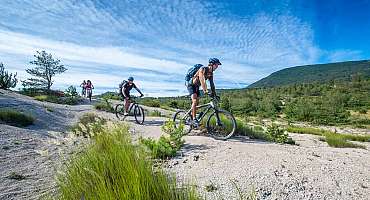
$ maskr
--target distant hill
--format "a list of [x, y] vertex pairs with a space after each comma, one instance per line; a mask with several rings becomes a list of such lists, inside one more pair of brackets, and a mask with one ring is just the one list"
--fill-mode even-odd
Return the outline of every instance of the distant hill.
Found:
[[369, 78], [370, 76], [370, 60], [364, 60], [360, 61], [355, 61], [343, 62], [324, 64], [308, 65], [304, 66], [299, 66], [288, 68], [275, 72], [268, 76], [248, 86], [248, 88], [275, 87], [284, 85], [288, 85], [304, 83], [321, 82], [327, 82], [331, 80], [340, 80], [349, 81], [353, 75], [357, 74], [361, 74], [362, 77]]

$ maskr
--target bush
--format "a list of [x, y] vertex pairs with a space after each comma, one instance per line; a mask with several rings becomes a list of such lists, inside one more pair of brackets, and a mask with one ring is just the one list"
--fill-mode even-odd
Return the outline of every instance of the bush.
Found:
[[94, 104], [94, 108], [98, 110], [101, 110], [113, 113], [114, 111], [114, 109], [112, 105], [108, 100], [109, 99], [104, 99], [104, 101], [99, 101], [98, 103]]
[[79, 136], [88, 137], [90, 138], [95, 136], [95, 132], [96, 133], [103, 130], [103, 126], [106, 122], [106, 120], [105, 119], [100, 117], [93, 113], [85, 113], [79, 118], [79, 122], [73, 126], [71, 128], [75, 135]]
[[149, 199], [156, 200], [169, 199], [180, 200], [184, 199], [188, 200], [199, 199], [193, 188], [184, 185], [179, 189], [175, 178], [167, 176], [165, 172], [160, 168], [154, 168], [152, 161], [147, 159], [148, 155], [139, 145], [132, 145], [127, 126], [122, 127], [117, 125], [110, 129], [105, 128], [98, 132], [93, 142], [83, 153], [75, 155], [68, 163], [66, 169], [58, 175], [59, 199]]
[[0, 122], [14, 126], [20, 127], [24, 127], [30, 125], [32, 125], [34, 122], [35, 121], [33, 117], [22, 113], [18, 111], [11, 109], [0, 109]]
[[150, 98], [146, 98], [142, 100], [141, 103], [146, 106], [153, 107], [158, 107], [158, 109], [161, 105], [160, 101], [156, 99]]
[[159, 111], [158, 110], [154, 110], [154, 111], [149, 112], [149, 116], [157, 117], [161, 117], [162, 115], [163, 114]]
[[252, 139], [259, 139], [267, 141], [268, 139], [268, 138], [267, 134], [263, 132], [263, 129], [261, 130], [257, 128], [253, 128], [249, 127], [242, 121], [238, 119], [236, 119], [237, 125], [236, 134], [243, 135], [243, 136], [247, 136]]
[[289, 138], [287, 133], [285, 133], [284, 129], [280, 128], [278, 125], [274, 124], [273, 124], [267, 128], [267, 133], [269, 140], [274, 142], [279, 143], [295, 144], [294, 140], [293, 140], [290, 138]]
[[177, 152], [185, 142], [181, 139], [184, 134], [184, 129], [183, 125], [181, 125], [177, 128], [175, 128], [174, 124], [172, 121], [168, 121], [162, 126], [162, 130], [166, 133], [169, 134], [169, 138], [168, 136], [161, 136], [158, 141], [151, 138], [140, 138], [140, 143], [147, 147], [150, 151], [152, 158], [161, 159], [167, 159], [176, 156]]
[[71, 85], [72, 86], [67, 87], [69, 88], [65, 90], [65, 95], [66, 97], [70, 97], [74, 98], [78, 96], [78, 94], [76, 88], [77, 87], [75, 87]]
[[3, 63], [0, 63], [0, 89], [5, 89], [14, 88], [16, 85], [18, 81], [16, 77], [17, 76], [16, 72], [15, 74], [10, 73], [9, 75], [8, 71], [5, 71], [5, 67], [4, 67]]
[[79, 103], [80, 99], [81, 98], [75, 97], [60, 97], [53, 95], [36, 95], [38, 96], [34, 96], [34, 99], [39, 101], [55, 103], [60, 104], [75, 105]]

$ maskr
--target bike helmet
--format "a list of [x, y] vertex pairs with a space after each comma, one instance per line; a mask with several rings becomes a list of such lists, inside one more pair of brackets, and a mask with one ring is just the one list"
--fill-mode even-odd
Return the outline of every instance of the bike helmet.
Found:
[[220, 59], [214, 58], [210, 58], [209, 61], [210, 64], [215, 64], [222, 65], [220, 61], [218, 60]]
[[129, 77], [128, 80], [130, 81], [134, 81], [134, 78], [133, 77]]

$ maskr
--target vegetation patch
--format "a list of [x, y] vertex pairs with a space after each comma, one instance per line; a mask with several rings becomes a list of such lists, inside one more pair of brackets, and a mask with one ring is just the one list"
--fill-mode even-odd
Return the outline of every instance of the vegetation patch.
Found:
[[366, 142], [370, 142], [370, 135], [366, 135], [344, 134], [340, 134], [325, 130], [312, 128], [305, 127], [301, 127], [291, 126], [287, 128], [287, 131], [295, 133], [308, 134], [316, 135], [325, 137], [324, 138], [320, 140], [327, 142], [329, 146], [333, 147], [342, 148], [366, 148], [364, 147], [366, 146], [357, 144], [350, 142], [351, 141]]
[[0, 109], [0, 122], [2, 122], [9, 125], [20, 127], [24, 127], [33, 124], [35, 120], [32, 116], [22, 113], [13, 109]]
[[76, 136], [81, 136], [89, 138], [94, 137], [97, 132], [103, 131], [103, 125], [107, 124], [105, 119], [100, 117], [93, 113], [85, 113], [79, 118], [79, 122], [71, 127], [71, 129]]
[[185, 126], [181, 125], [177, 128], [175, 127], [174, 122], [170, 121], [168, 121], [162, 126], [162, 130], [170, 136], [163, 136], [163, 135], [157, 140], [150, 138], [142, 138], [142, 137], [139, 139], [140, 143], [147, 147], [147, 148], [150, 152], [152, 158], [159, 159], [167, 159], [176, 156], [177, 152], [182, 146], [184, 143], [184, 139], [183, 141], [182, 137], [184, 134], [184, 127]]
[[288, 135], [285, 131], [285, 130], [281, 128], [277, 125], [275, 124], [273, 124], [267, 128], [267, 132], [266, 132], [268, 136], [269, 141], [272, 141], [278, 143], [295, 144], [295, 141], [291, 138]]
[[48, 102], [60, 104], [73, 105], [77, 105], [81, 99], [78, 97], [61, 97], [53, 95], [45, 94], [44, 95], [40, 95], [34, 96], [34, 99], [40, 101], [44, 102]]
[[98, 110], [100, 110], [113, 113], [114, 111], [114, 107], [113, 109], [112, 103], [110, 103], [108, 98], [104, 98], [101, 102], [100, 100], [99, 102], [94, 104], [94, 108]]
[[17, 75], [17, 73], [13, 74], [12, 73], [8, 73], [8, 71], [6, 71], [4, 66], [3, 63], [0, 63], [0, 89], [5, 89], [14, 88], [16, 85], [18, 81], [16, 77]]
[[193, 187], [185, 185], [180, 186], [176, 183], [176, 179], [167, 175], [161, 168], [153, 167], [152, 161], [148, 157], [147, 152], [139, 145], [133, 145], [129, 136], [128, 127], [116, 125], [111, 128], [105, 128], [97, 132], [92, 144], [82, 153], [74, 156], [68, 164], [63, 172], [58, 174], [58, 184], [60, 193], [58, 199], [149, 199], [156, 200], [169, 199], [180, 200], [184, 199], [188, 200], [199, 199]]
[[149, 112], [149, 116], [158, 117], [162, 117], [163, 116], [161, 112], [157, 110], [154, 110]]
[[18, 181], [26, 179], [26, 176], [23, 175], [15, 172], [13, 172], [7, 177], [10, 179], [18, 180]]

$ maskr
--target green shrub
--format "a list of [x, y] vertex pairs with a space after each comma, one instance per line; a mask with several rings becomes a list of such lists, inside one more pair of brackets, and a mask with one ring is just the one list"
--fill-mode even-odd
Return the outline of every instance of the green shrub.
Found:
[[287, 133], [285, 133], [284, 129], [280, 128], [278, 125], [274, 124], [273, 124], [267, 128], [267, 133], [269, 140], [274, 142], [279, 143], [295, 144], [294, 140], [293, 140], [290, 138], [289, 138]]
[[151, 160], [148, 160], [148, 155], [139, 145], [132, 145], [127, 126], [122, 127], [117, 125], [110, 129], [102, 129], [96, 136], [92, 143], [84, 152], [75, 155], [67, 165], [65, 170], [58, 174], [58, 178], [59, 194], [58, 199], [122, 199], [126, 200], [137, 199], [143, 199], [160, 200], [164, 199], [183, 200], [192, 200], [199, 199], [193, 187], [189, 187], [183, 184], [180, 188], [177, 184], [175, 178], [167, 176], [165, 172], [160, 168], [155, 168]]
[[16, 77], [17, 75], [17, 73], [13, 74], [11, 72], [9, 75], [8, 71], [5, 71], [5, 67], [4, 67], [3, 63], [0, 63], [0, 89], [5, 89], [14, 88], [16, 85], [18, 81]]
[[150, 150], [152, 158], [161, 159], [167, 159], [176, 156], [177, 152], [185, 142], [181, 139], [184, 134], [184, 127], [185, 126], [181, 125], [177, 128], [175, 127], [173, 122], [172, 121], [168, 121], [162, 126], [162, 130], [166, 133], [170, 135], [168, 136], [163, 136], [163, 135], [158, 139], [160, 140], [155, 140], [151, 138], [140, 138], [140, 143], [147, 147]]
[[236, 134], [243, 135], [243, 136], [247, 136], [252, 139], [258, 139], [267, 141], [268, 139], [268, 135], [262, 131], [264, 129], [260, 130], [252, 128], [247, 125], [242, 121], [238, 119], [236, 119], [237, 125]]
[[53, 95], [38, 95], [33, 97], [35, 98], [33, 99], [44, 102], [48, 102], [60, 104], [73, 105], [77, 105], [79, 103], [80, 99], [79, 97], [70, 97], [72, 96], [66, 97], [60, 97]]
[[159, 111], [158, 110], [154, 110], [154, 111], [149, 112], [149, 116], [157, 117], [161, 117], [162, 115], [163, 114]]
[[105, 119], [100, 117], [93, 113], [85, 113], [79, 118], [79, 122], [71, 127], [72, 130], [74, 134], [78, 136], [89, 137], [94, 137], [96, 132], [102, 131], [103, 127], [103, 126], [106, 122], [106, 120]]
[[140, 103], [146, 106], [153, 107], [158, 107], [158, 109], [161, 105], [160, 101], [156, 99], [150, 98], [146, 98], [144, 99], [140, 102]]
[[79, 96], [78, 95], [76, 88], [77, 87], [75, 87], [71, 85], [71, 86], [68, 87], [65, 91], [65, 96], [74, 98], [75, 97]]
[[114, 109], [112, 105], [108, 100], [108, 99], [105, 98], [103, 101], [99, 101], [98, 103], [94, 104], [94, 108], [98, 110], [104, 110], [102, 111], [112, 112], [113, 114], [114, 110]]
[[18, 111], [11, 109], [0, 109], [0, 122], [14, 126], [20, 127], [24, 127], [33, 124], [35, 120], [32, 116], [24, 114]]

